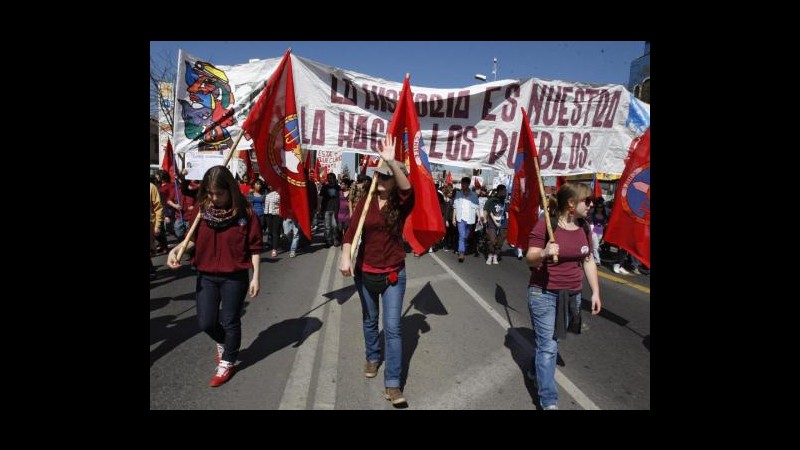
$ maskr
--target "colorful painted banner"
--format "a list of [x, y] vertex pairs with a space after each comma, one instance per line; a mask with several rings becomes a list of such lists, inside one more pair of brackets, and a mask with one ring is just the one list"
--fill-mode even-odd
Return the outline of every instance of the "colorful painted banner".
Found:
[[[639, 128], [649, 124], [649, 106], [637, 100], [621, 85], [600, 85], [528, 78], [523, 80], [509, 79], [457, 88], [428, 88], [413, 86], [414, 102], [430, 163], [469, 168], [494, 169], [506, 174], [512, 174], [518, 145], [522, 106], [529, 112], [530, 124], [540, 157], [542, 176], [594, 173], [621, 174], [628, 149]], [[393, 114], [402, 84], [327, 65], [292, 55], [295, 88], [303, 150], [370, 154], [375, 151]], [[281, 58], [275, 58], [232, 66], [216, 66], [180, 51], [175, 108], [175, 151], [222, 154], [239, 135], [241, 123]], [[239, 144], [238, 149], [249, 148], [251, 143], [246, 137]]]

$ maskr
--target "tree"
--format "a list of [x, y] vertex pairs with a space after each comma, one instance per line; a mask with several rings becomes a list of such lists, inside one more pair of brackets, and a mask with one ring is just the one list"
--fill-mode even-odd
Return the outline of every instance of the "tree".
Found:
[[175, 85], [177, 74], [177, 66], [176, 68], [177, 55], [171, 55], [165, 51], [157, 55], [150, 54], [150, 116], [158, 121], [159, 111], [163, 113], [171, 131], [173, 124], [173, 107], [172, 103], [174, 93], [169, 94], [168, 98], [160, 88], [162, 81]]

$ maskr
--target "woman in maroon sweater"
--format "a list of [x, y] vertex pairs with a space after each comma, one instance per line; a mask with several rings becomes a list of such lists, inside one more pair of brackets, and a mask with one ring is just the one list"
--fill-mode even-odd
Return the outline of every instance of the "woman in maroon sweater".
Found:
[[[540, 405], [543, 410], [558, 410], [558, 391], [555, 380], [555, 372], [558, 349], [558, 340], [564, 338], [571, 317], [580, 318], [582, 282], [584, 274], [592, 291], [591, 300], [591, 314], [599, 314], [601, 306], [597, 268], [593, 260], [591, 231], [584, 221], [592, 204], [591, 190], [585, 184], [568, 182], [559, 187], [555, 200], [548, 201], [553, 216], [552, 224], [554, 240], [549, 242], [546, 230], [546, 220], [540, 218], [530, 233], [526, 258], [531, 270], [528, 289], [528, 304], [534, 332], [535, 350], [527, 376], [537, 388]], [[558, 256], [558, 262], [554, 261], [553, 256]]]
[[[217, 369], [210, 382], [210, 387], [216, 387], [228, 381], [232, 376], [241, 341], [241, 314], [246, 294], [255, 297], [259, 291], [259, 266], [262, 243], [260, 223], [229, 170], [223, 166], [214, 166], [205, 173], [198, 192], [196, 209], [202, 218], [195, 234], [186, 249], [197, 248], [192, 262], [197, 267], [196, 298], [197, 319], [200, 326], [217, 344]], [[167, 261], [169, 267], [176, 269], [180, 267], [177, 255], [183, 245], [182, 242], [170, 251]], [[253, 278], [248, 282], [248, 270], [253, 268]]]
[[[344, 236], [339, 269], [344, 276], [353, 276], [362, 306], [362, 317], [366, 351], [365, 374], [367, 378], [375, 378], [381, 360], [378, 323], [379, 315], [378, 298], [381, 298], [384, 312], [383, 323], [385, 342], [385, 388], [384, 397], [396, 406], [407, 404], [401, 389], [402, 355], [402, 345], [400, 321], [406, 284], [405, 257], [406, 253], [403, 242], [402, 233], [404, 223], [414, 206], [414, 192], [401, 163], [394, 159], [395, 139], [387, 134], [380, 153], [384, 163], [374, 171], [378, 181], [363, 226], [360, 246], [355, 263], [351, 261], [350, 251], [357, 226], [349, 227]], [[357, 203], [351, 218], [353, 224], [358, 224], [366, 204], [366, 196]]]

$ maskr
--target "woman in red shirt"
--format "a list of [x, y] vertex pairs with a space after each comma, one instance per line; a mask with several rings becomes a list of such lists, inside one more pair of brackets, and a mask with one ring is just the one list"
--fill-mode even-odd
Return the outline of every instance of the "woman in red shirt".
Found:
[[[192, 262], [197, 268], [196, 301], [198, 324], [217, 344], [217, 369], [210, 382], [210, 387], [216, 387], [228, 381], [232, 376], [241, 341], [241, 315], [246, 294], [255, 297], [259, 291], [259, 266], [262, 243], [260, 222], [229, 170], [224, 166], [214, 166], [205, 173], [198, 192], [196, 209], [202, 216], [197, 231], [188, 244], [188, 249], [196, 248]], [[176, 259], [183, 243], [170, 250], [167, 261], [169, 267], [176, 269], [182, 264]], [[248, 280], [248, 271], [253, 268], [252, 279]]]
[[[351, 261], [350, 251], [357, 226], [349, 227], [344, 236], [339, 269], [344, 276], [353, 276], [362, 306], [362, 317], [366, 351], [365, 374], [367, 378], [375, 377], [381, 361], [378, 323], [379, 315], [378, 298], [381, 298], [384, 313], [383, 324], [385, 343], [385, 388], [384, 397], [397, 407], [406, 404], [401, 387], [402, 357], [401, 319], [403, 299], [406, 285], [405, 257], [406, 253], [403, 242], [402, 233], [404, 223], [414, 206], [414, 192], [401, 163], [395, 160], [395, 139], [388, 134], [379, 153], [385, 164], [375, 169], [376, 185], [365, 220], [355, 263]], [[352, 215], [352, 223], [358, 224], [365, 207], [367, 196], [357, 203]]]
[[[601, 308], [597, 268], [593, 260], [591, 232], [585, 220], [592, 202], [591, 189], [584, 184], [566, 182], [558, 190], [555, 201], [551, 200], [548, 206], [557, 215], [552, 219], [554, 240], [547, 242], [546, 220], [540, 219], [531, 231], [526, 258], [531, 270], [528, 291], [528, 304], [533, 326], [536, 346], [531, 366], [526, 375], [537, 387], [540, 406], [545, 410], [558, 410], [558, 392], [555, 381], [555, 370], [558, 348], [558, 340], [564, 337], [569, 322], [568, 315], [579, 316], [583, 275], [585, 274], [592, 291], [592, 314], [598, 314]], [[551, 257], [555, 255], [559, 256], [556, 264]]]

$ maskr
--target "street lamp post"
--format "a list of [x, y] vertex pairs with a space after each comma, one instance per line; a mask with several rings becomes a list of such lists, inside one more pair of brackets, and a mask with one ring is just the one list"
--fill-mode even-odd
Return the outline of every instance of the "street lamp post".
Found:
[[[494, 80], [495, 82], [497, 79], [497, 71], [498, 73], [497, 65], [497, 61], [498, 63], [497, 57], [493, 58], [493, 68], [492, 72]], [[484, 75], [479, 73], [474, 75], [474, 78], [481, 81], [485, 82], [488, 78]]]

